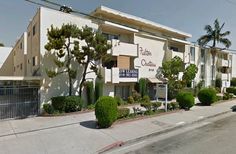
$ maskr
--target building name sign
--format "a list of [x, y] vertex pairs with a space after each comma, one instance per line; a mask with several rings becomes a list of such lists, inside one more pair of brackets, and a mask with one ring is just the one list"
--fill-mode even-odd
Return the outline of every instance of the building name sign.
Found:
[[156, 67], [156, 63], [155, 65], [152, 61], [147, 61], [144, 59], [141, 60], [141, 65], [144, 66], [152, 67]]
[[120, 69], [119, 72], [119, 77], [122, 78], [138, 78], [138, 69], [134, 69], [130, 70], [126, 69]]
[[139, 47], [140, 54], [144, 56], [152, 56], [152, 53], [148, 50], [145, 48], [144, 50], [143, 47]]

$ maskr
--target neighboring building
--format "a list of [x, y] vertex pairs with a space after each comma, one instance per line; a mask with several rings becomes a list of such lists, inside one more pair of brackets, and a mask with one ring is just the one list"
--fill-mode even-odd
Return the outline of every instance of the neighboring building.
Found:
[[13, 76], [13, 62], [12, 49], [11, 47], [0, 47], [0, 73], [1, 76]]
[[[178, 56], [183, 60], [186, 66], [191, 63], [197, 64], [199, 71], [193, 85], [197, 83], [201, 80], [205, 80], [205, 86], [211, 85], [211, 78], [210, 74], [211, 64], [211, 56], [208, 49], [202, 49], [186, 40], [192, 36], [190, 34], [137, 17], [121, 12], [102, 6], [90, 14], [106, 20], [104, 21], [92, 19], [65, 13], [42, 7], [39, 9], [27, 28], [27, 30], [17, 42], [9, 57], [12, 57], [12, 63], [2, 67], [3, 70], [6, 67], [11, 67], [12, 72], [5, 75], [9, 76], [22, 76], [29, 77], [40, 82], [40, 86], [41, 102], [48, 102], [52, 96], [64, 95], [68, 95], [67, 75], [61, 75], [51, 79], [46, 75], [45, 68], [51, 69], [55, 68], [53, 61], [53, 55], [45, 50], [44, 46], [48, 42], [47, 37], [47, 30], [51, 25], [59, 27], [63, 24], [70, 23], [78, 25], [81, 28], [86, 25], [102, 32], [112, 44], [112, 48], [108, 51], [112, 56], [112, 62], [101, 64], [102, 72], [104, 79], [104, 95], [115, 96], [119, 96], [126, 100], [129, 95], [140, 78], [147, 78], [149, 82], [148, 85], [148, 92], [152, 100], [156, 99], [156, 85], [159, 81], [156, 77], [158, 68], [162, 66], [162, 62]], [[232, 54], [224, 51], [218, 53], [217, 64], [217, 77], [221, 77], [224, 82], [224, 86], [228, 86], [232, 75], [236, 75], [236, 72], [231, 73], [233, 64], [232, 59], [235, 64], [236, 60]], [[79, 75], [73, 84], [74, 88], [78, 88], [81, 74], [80, 68], [78, 68]], [[95, 81], [95, 73], [90, 73], [86, 80]]]

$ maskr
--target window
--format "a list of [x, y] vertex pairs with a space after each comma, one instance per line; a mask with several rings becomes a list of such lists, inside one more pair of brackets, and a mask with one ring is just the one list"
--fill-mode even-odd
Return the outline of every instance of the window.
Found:
[[113, 39], [118, 40], [119, 38], [119, 36], [114, 34], [103, 33], [103, 36], [108, 40], [112, 40]]
[[20, 49], [24, 48], [23, 47], [22, 41], [20, 44]]
[[23, 64], [21, 62], [20, 66], [20, 70], [24, 69], [23, 68]]
[[34, 56], [32, 59], [32, 65], [35, 66], [37, 65], [37, 56]]
[[15, 65], [13, 69], [15, 73], [15, 68], [16, 70]]
[[205, 75], [205, 65], [201, 65], [201, 78], [204, 79]]
[[170, 50], [172, 50], [178, 52], [180, 50], [176, 47], [170, 46]]
[[119, 85], [115, 86], [115, 96], [119, 96], [120, 97], [124, 100], [127, 100], [128, 96], [129, 98], [130, 92], [130, 86], [128, 85], [124, 86], [126, 85], [122, 86], [117, 86]]
[[191, 61], [195, 61], [195, 47], [190, 47], [190, 59]]
[[33, 37], [35, 35], [36, 31], [36, 23], [33, 27]]

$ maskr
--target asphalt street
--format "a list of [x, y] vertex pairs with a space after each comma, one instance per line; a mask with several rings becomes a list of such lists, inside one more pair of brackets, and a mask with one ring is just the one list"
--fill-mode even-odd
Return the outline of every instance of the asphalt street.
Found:
[[231, 154], [236, 153], [235, 144], [236, 146], [236, 116], [234, 113], [233, 115], [206, 125], [202, 127], [186, 132], [167, 138], [163, 140], [152, 143], [144, 147], [128, 152], [128, 154]]

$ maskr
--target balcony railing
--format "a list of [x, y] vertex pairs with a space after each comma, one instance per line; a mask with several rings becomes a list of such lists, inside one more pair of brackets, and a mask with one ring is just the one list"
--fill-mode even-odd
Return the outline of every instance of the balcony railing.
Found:
[[138, 55], [138, 45], [136, 44], [122, 42], [119, 40], [117, 40], [113, 39], [112, 41], [111, 39], [112, 48], [107, 52], [110, 53], [114, 56], [124, 55], [129, 56], [137, 57]]

